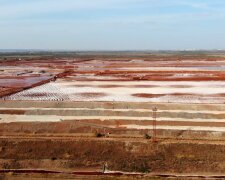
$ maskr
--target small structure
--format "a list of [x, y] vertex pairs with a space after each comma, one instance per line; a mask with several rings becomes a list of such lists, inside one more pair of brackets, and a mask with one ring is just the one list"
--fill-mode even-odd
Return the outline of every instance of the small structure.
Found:
[[152, 140], [153, 142], [157, 142], [156, 136], [157, 134], [156, 130], [157, 132], [156, 127], [157, 124], [156, 123], [157, 113], [157, 109], [158, 111], [157, 107], [154, 107], [152, 110], [153, 125], [153, 131]]
[[108, 163], [106, 161], [103, 165], [103, 173], [106, 173], [108, 169]]

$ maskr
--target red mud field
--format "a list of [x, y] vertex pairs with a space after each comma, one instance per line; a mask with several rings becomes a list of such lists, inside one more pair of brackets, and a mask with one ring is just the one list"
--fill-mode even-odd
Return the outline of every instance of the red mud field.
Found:
[[[33, 63], [35, 64], [30, 63], [29, 67], [27, 63], [24, 68], [23, 66], [19, 67], [22, 72], [24, 71], [24, 73], [14, 74], [9, 73], [13, 70], [16, 71], [18, 68], [18, 64], [6, 63], [7, 64], [1, 63], [1, 68], [4, 68], [4, 64], [7, 68], [4, 71], [0, 76], [0, 97], [2, 97], [6, 95], [14, 94], [15, 92], [19, 92], [23, 90], [33, 88], [50, 82], [55, 80], [57, 78], [62, 78], [65, 76], [69, 75], [70, 71], [66, 69], [58, 69], [53, 73], [52, 74], [51, 69], [49, 69], [51, 73], [45, 72], [48, 70], [42, 70], [42, 66], [45, 66], [41, 64], [40, 63], [38, 68], [28, 72], [26, 68], [28, 68], [33, 69], [37, 64]], [[5, 88], [8, 88], [6, 94]], [[17, 62], [20, 63], [22, 62]]]
[[[124, 56], [106, 57], [100, 56], [72, 58], [44, 58], [18, 61], [16, 60], [0, 61], [0, 178], [17, 177], [21, 179], [53, 177], [61, 179], [65, 178], [96, 178], [100, 176], [108, 178], [122, 178], [126, 179], [137, 178], [147, 179], [153, 177], [157, 179], [187, 177], [191, 178], [208, 177], [224, 178], [225, 166], [225, 112], [225, 58], [200, 55], [178, 55], [158, 56], [151, 55], [136, 57]], [[152, 119], [152, 107], [157, 107], [156, 120]], [[107, 164], [107, 171], [102, 173], [104, 164]], [[152, 142], [155, 131], [157, 142]]]
[[[49, 76], [45, 77], [24, 77], [20, 78], [18, 77], [14, 77], [7, 79], [9, 78], [1, 78], [0, 81], [0, 87], [3, 87], [3, 88], [0, 89], [0, 97], [3, 97], [7, 95], [13, 94], [17, 92], [19, 92], [23, 90], [31, 88], [42, 85], [43, 84], [47, 83], [54, 79], [52, 76]], [[5, 89], [4, 87], [6, 87], [7, 89], [7, 91], [3, 90]]]
[[151, 98], [160, 97], [165, 95], [163, 94], [147, 94], [141, 93], [139, 94], [131, 94], [134, 96], [138, 97]]
[[141, 93], [137, 94], [132, 94], [132, 96], [146, 98], [155, 98], [165, 96], [177, 97], [181, 96], [179, 97], [188, 96], [198, 98], [205, 97], [205, 98], [207, 97], [211, 98], [216, 97], [225, 97], [225, 94], [224, 93], [220, 94], [205, 95], [203, 94], [194, 94], [188, 93], [190, 94], [186, 93], [179, 93], [163, 94], [150, 94], [144, 93]]

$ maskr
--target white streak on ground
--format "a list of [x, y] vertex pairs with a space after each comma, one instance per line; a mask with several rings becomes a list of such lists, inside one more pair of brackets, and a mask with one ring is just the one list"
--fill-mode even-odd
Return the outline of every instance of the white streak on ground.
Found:
[[[4, 99], [9, 100], [29, 100], [52, 101], [108, 101], [141, 102], [159, 102], [182, 103], [225, 103], [225, 97], [209, 97], [210, 95], [221, 94], [225, 94], [225, 82], [218, 81], [206, 82], [185, 82], [181, 81], [175, 82], [157, 82], [153, 81], [121, 82], [104, 82], [100, 81], [80, 82], [79, 81], [69, 82], [62, 81], [58, 80], [60, 81], [53, 82], [37, 87], [20, 92], [4, 98]], [[146, 88], [140, 87], [122, 87], [110, 88], [94, 87], [92, 86], [80, 87], [76, 85], [83, 85], [81, 84], [100, 85], [147, 85], [158, 86], [156, 87], [150, 87]], [[151, 98], [135, 97], [131, 95], [138, 93], [157, 94], [161, 94], [164, 96]], [[102, 93], [106, 95], [96, 97], [82, 95], [82, 93]], [[196, 94], [200, 96], [198, 98], [194, 95], [183, 95], [175, 96], [171, 94], [177, 93]], [[181, 86], [184, 85], [189, 85], [194, 87], [186, 88], [182, 88], [168, 87], [171, 86], [175, 86], [177, 85]], [[32, 96], [33, 94], [37, 94], [37, 96]], [[38, 94], [45, 94], [39, 96]]]

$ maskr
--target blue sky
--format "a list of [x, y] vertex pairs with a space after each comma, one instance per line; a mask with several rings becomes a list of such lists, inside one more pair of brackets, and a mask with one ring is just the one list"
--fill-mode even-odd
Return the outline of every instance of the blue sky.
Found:
[[0, 49], [26, 49], [91, 50], [167, 50], [200, 49], [225, 49], [225, 0], [0, 0]]

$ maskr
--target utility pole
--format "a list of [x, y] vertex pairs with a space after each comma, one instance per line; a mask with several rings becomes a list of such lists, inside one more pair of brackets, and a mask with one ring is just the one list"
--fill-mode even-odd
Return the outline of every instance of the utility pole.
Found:
[[156, 124], [157, 126], [156, 122], [157, 114], [157, 109], [155, 106], [152, 110], [153, 125], [153, 133], [152, 140], [153, 142], [157, 142], [156, 136], [157, 134], [156, 129]]

